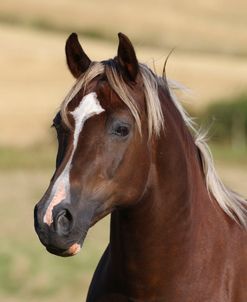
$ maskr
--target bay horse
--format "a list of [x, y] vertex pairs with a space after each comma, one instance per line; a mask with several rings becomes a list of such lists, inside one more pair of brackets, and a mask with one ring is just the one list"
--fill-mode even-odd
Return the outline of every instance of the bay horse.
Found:
[[68, 37], [65, 48], [68, 67], [76, 80], [53, 121], [58, 136], [58, 150], [56, 162], [56, 169], [46, 192], [34, 209], [35, 228], [40, 240], [49, 252], [61, 256], [72, 256], [79, 252], [89, 228], [106, 215], [111, 214], [110, 241], [96, 269], [88, 293], [86, 302], [124, 302], [129, 301], [146, 302], [247, 302], [247, 223], [246, 202], [243, 197], [225, 187], [216, 172], [210, 152], [204, 139], [195, 128], [192, 120], [174, 96], [167, 79], [156, 75], [145, 65], [138, 62], [133, 46], [128, 38], [120, 32], [117, 56], [113, 59], [97, 62], [91, 61], [82, 48], [75, 33]]

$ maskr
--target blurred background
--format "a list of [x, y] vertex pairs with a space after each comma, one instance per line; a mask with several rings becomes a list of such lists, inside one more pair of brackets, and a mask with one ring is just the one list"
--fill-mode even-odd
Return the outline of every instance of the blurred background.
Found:
[[56, 145], [55, 132], [50, 127], [52, 119], [64, 97], [74, 82], [66, 67], [64, 52], [65, 39], [72, 32], [77, 32], [85, 50], [93, 60], [100, 60], [112, 57], [116, 54], [117, 44], [117, 33], [121, 31], [129, 36], [135, 46], [139, 60], [161, 72], [166, 57], [171, 49], [175, 49], [167, 64], [167, 76], [182, 83], [192, 91], [189, 95], [180, 96], [185, 107], [206, 127], [210, 126], [210, 144], [218, 170], [225, 182], [232, 188], [247, 196], [247, 18], [247, 2], [243, 0], [230, 1], [226, 0], [170, 0], [166, 1], [128, 0], [124, 1], [76, 0], [1, 0], [0, 7], [0, 227], [0, 301], [8, 302], [23, 301], [84, 301], [92, 274], [101, 254], [107, 243], [109, 219], [99, 222], [89, 233], [82, 251], [77, 257], [63, 259], [48, 254], [38, 240], [33, 228], [33, 208], [47, 187], [54, 168]]

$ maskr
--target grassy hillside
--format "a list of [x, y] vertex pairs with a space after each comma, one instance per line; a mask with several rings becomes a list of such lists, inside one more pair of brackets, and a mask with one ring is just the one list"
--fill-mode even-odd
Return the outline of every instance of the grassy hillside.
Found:
[[[74, 81], [68, 71], [65, 63], [64, 46], [67, 35], [54, 33], [50, 33], [17, 27], [2, 25], [0, 29], [1, 38], [0, 43], [0, 62], [1, 66], [0, 73], [0, 80], [1, 84], [0, 95], [1, 100], [0, 107], [0, 129], [4, 129], [0, 136], [0, 145], [19, 145], [24, 146], [44, 142], [49, 143], [48, 134], [52, 132], [49, 128], [52, 119], [58, 107]], [[247, 60], [233, 56], [220, 56], [212, 54], [188, 53], [175, 51], [169, 61], [167, 68], [168, 76], [183, 83], [193, 91], [192, 96], [185, 98], [191, 102], [190, 107], [193, 111], [202, 110], [208, 103], [217, 98], [232, 95], [247, 88], [246, 72], [247, 68]], [[115, 56], [117, 47], [117, 40], [116, 36], [114, 43], [82, 37], [79, 37], [87, 53], [96, 61]], [[154, 61], [159, 72], [169, 51], [161, 48], [143, 47], [137, 45], [136, 48], [139, 59], [152, 67]]]
[[176, 46], [182, 50], [231, 54], [247, 56], [247, 34], [246, 30], [247, 22], [247, 3], [242, 0], [237, 0], [233, 2], [220, 0], [214, 1], [170, 0], [166, 1], [158, 0], [153, 1], [141, 0], [117, 2], [113, 0], [107, 0], [103, 2], [99, 0], [90, 1], [66, 0], [43, 1], [25, 0], [1, 0], [0, 11], [0, 20], [11, 23], [12, 22], [44, 29], [50, 29], [62, 32], [76, 30], [85, 35], [93, 37], [114, 40], [116, 32], [123, 31], [132, 36], [133, 39], [141, 45], [149, 45], [170, 48]]
[[64, 55], [64, 45], [66, 38], [70, 32], [75, 31], [79, 33], [83, 46], [93, 60], [100, 60], [114, 56], [117, 48], [117, 32], [121, 31], [129, 35], [136, 48], [139, 60], [153, 66], [153, 61], [158, 71], [162, 69], [163, 63], [171, 48], [177, 47], [167, 64], [167, 76], [183, 83], [193, 91], [192, 96], [183, 98], [191, 102], [190, 109], [194, 111], [200, 111], [209, 103], [218, 98], [234, 95], [246, 90], [247, 84], [246, 72], [247, 68], [247, 2], [240, 0], [226, 3], [222, 0], [198, 1], [187, 0], [177, 1], [171, 0], [165, 1], [157, 0], [153, 1], [141, 0], [118, 2], [112, 0], [100, 1], [56, 0], [52, 1], [46, 0], [41, 1], [27, 0], [1, 0], [0, 7], [0, 77], [1, 87], [0, 128], [5, 130], [0, 134], [0, 145], [25, 146], [47, 141], [50, 121], [73, 82], [72, 77], [67, 73]]

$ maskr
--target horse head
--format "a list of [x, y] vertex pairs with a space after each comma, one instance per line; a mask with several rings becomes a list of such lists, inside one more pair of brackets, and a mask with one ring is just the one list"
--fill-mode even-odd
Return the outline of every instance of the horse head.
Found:
[[[92, 62], [82, 49], [76, 34], [71, 34], [66, 43], [66, 53], [67, 63], [72, 75], [76, 78], [76, 82], [61, 106], [53, 121], [53, 125], [57, 132], [58, 146], [56, 169], [46, 192], [35, 208], [35, 229], [41, 241], [49, 252], [62, 256], [68, 256], [76, 254], [80, 249], [89, 228], [99, 220], [119, 207], [127, 207], [138, 203], [144, 192], [147, 185], [150, 166], [150, 136], [152, 131], [159, 131], [162, 125], [158, 125], [156, 115], [161, 114], [160, 106], [153, 108], [147, 108], [145, 100], [144, 81], [140, 71], [141, 67], [137, 60], [133, 46], [127, 37], [120, 33], [117, 56], [113, 59], [100, 62]], [[154, 117], [146, 118], [149, 110], [153, 110]]]

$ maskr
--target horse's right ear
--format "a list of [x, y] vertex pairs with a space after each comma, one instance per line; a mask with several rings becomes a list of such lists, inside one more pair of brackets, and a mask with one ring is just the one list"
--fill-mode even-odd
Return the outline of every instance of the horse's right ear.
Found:
[[119, 63], [128, 79], [134, 82], [136, 78], [139, 70], [139, 66], [138, 62], [133, 45], [132, 44], [126, 35], [122, 34], [123, 33], [118, 33], [119, 41], [117, 58]]
[[87, 70], [91, 62], [89, 58], [85, 53], [82, 48], [78, 40], [77, 34], [76, 33], [72, 33], [67, 39], [65, 48], [67, 63], [69, 68], [72, 74], [75, 78], [77, 78], [83, 73]]

